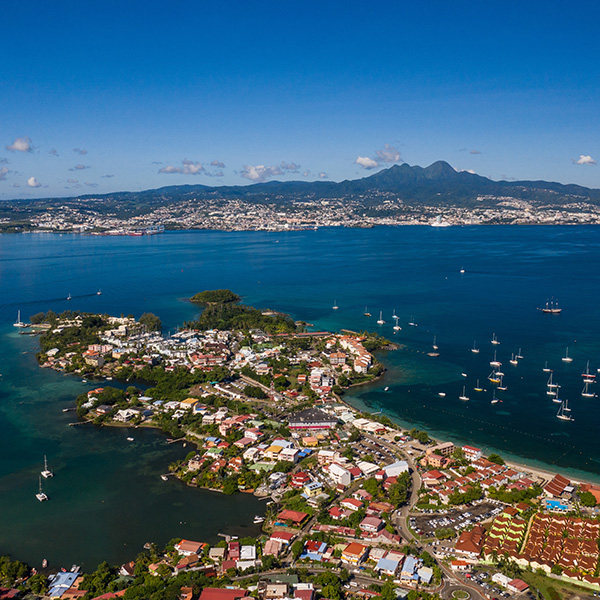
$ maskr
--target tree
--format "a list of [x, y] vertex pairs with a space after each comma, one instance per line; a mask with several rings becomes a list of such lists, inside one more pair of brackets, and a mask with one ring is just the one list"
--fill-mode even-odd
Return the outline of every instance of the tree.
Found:
[[587, 491], [585, 492], [579, 492], [579, 499], [582, 505], [586, 507], [592, 507], [596, 506], [596, 498], [591, 492]]
[[304, 544], [302, 540], [296, 540], [292, 545], [291, 549], [294, 560], [297, 560], [302, 553], [304, 546]]
[[504, 465], [505, 463], [504, 459], [496, 453], [492, 453], [486, 458], [491, 462], [500, 465]]
[[265, 399], [268, 397], [264, 390], [258, 386], [246, 385], [244, 388], [243, 392], [246, 396], [258, 399]]
[[37, 595], [45, 595], [48, 590], [48, 585], [47, 578], [40, 573], [38, 573], [30, 578], [27, 582], [32, 592]]
[[149, 331], [161, 331], [162, 327], [161, 319], [152, 313], [143, 313], [139, 320], [140, 324], [145, 326]]
[[225, 480], [223, 484], [223, 493], [230, 495], [234, 494], [238, 492], [238, 486], [237, 479], [230, 477]]

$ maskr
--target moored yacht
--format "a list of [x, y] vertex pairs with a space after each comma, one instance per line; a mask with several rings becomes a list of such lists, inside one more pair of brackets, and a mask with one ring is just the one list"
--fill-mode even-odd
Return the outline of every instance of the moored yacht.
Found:
[[495, 333], [494, 332], [492, 338], [491, 343], [495, 345], [501, 344], [500, 343], [497, 339], [497, 337]]
[[474, 340], [473, 347], [472, 349], [471, 347], [471, 352], [474, 353], [479, 353], [479, 348], [477, 348], [476, 343]]
[[568, 421], [574, 421], [573, 417], [569, 414], [565, 414], [570, 412], [571, 408], [568, 408], [568, 400], [564, 400], [561, 404], [561, 405], [557, 413], [557, 418], [561, 420]]
[[461, 396], [459, 396], [459, 399], [463, 401], [468, 401], [469, 399], [470, 398], [466, 396], [466, 386], [463, 386], [463, 391]]
[[36, 498], [41, 502], [45, 501], [49, 499], [47, 495], [44, 493], [42, 489], [41, 476], [39, 478], [39, 491], [36, 495]]
[[380, 311], [380, 316], [378, 320], [377, 319], [377, 324], [381, 325], [385, 324], [385, 322], [382, 317], [382, 311]]
[[482, 392], [483, 390], [484, 389], [480, 387], [480, 382], [478, 378], [477, 381], [475, 388], [474, 386], [474, 391], [478, 392]]
[[581, 394], [582, 397], [591, 398], [596, 397], [595, 393], [589, 391], [589, 387], [590, 381], [586, 380], [582, 391]]
[[494, 357], [492, 361], [489, 362], [490, 366], [495, 367], [499, 367], [503, 364], [501, 362], [497, 360], [497, 353], [498, 352], [494, 351]]
[[44, 455], [44, 469], [45, 470], [41, 471], [41, 475], [45, 478], [48, 478], [53, 477], [53, 473], [48, 467], [46, 455]]
[[561, 359], [563, 362], [570, 363], [573, 361], [573, 358], [568, 356], [568, 348], [567, 346], [565, 356]]

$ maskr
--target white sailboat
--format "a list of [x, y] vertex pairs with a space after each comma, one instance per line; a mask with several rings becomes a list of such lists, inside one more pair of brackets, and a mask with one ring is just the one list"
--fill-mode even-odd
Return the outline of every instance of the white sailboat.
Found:
[[41, 475], [45, 478], [48, 478], [53, 477], [53, 472], [50, 470], [48, 468], [46, 455], [44, 455], [44, 469], [45, 470], [41, 471]]
[[581, 374], [585, 382], [585, 380], [587, 380], [591, 383], [595, 383], [594, 378], [595, 380], [595, 374], [591, 373], [589, 369], [590, 362], [588, 359], [586, 367], [586, 372]]
[[72, 298], [70, 291], [66, 299], [66, 300], [70, 301]]
[[520, 360], [524, 358], [522, 354], [522, 350], [523, 349], [519, 348], [518, 352], [515, 356], [516, 359]]
[[465, 273], [465, 270], [463, 266], [461, 266], [460, 273], [463, 274]]
[[518, 365], [518, 360], [514, 354], [511, 354], [511, 358], [510, 361], [509, 361], [511, 365], [516, 366]]
[[463, 386], [463, 391], [461, 396], [459, 396], [459, 399], [463, 401], [468, 401], [469, 399], [470, 398], [466, 396], [466, 386]]
[[495, 345], [501, 344], [500, 343], [497, 339], [497, 337], [495, 333], [494, 332], [492, 338], [491, 343]]
[[102, 295], [102, 292], [100, 288], [96, 293], [96, 295]]
[[16, 322], [13, 325], [14, 327], [23, 328], [27, 327], [27, 324], [23, 323], [21, 320], [21, 312], [22, 311], [18, 310], [18, 314]]
[[554, 383], [553, 382], [553, 373], [552, 371], [548, 380], [547, 385], [548, 389], [558, 388], [558, 384]]
[[488, 379], [490, 382], [498, 384], [501, 380], [500, 377], [502, 376], [499, 376], [497, 371], [495, 370], [493, 370], [488, 377]]
[[334, 310], [338, 310], [339, 306], [338, 306], [336, 301], [334, 299], [334, 304], [332, 308]]
[[589, 391], [589, 385], [590, 381], [586, 380], [582, 391], [581, 394], [582, 397], [591, 398], [596, 397], [595, 393]]
[[39, 478], [39, 491], [36, 495], [36, 498], [41, 502], [45, 501], [49, 499], [47, 495], [44, 493], [42, 489], [41, 476]]
[[398, 321], [399, 317], [395, 314], [395, 309], [394, 311], [393, 318], [395, 321], [395, 325], [393, 326], [393, 330], [398, 331], [402, 329], [400, 325], [399, 327]]
[[503, 364], [501, 362], [497, 360], [497, 353], [498, 352], [494, 351], [494, 359], [488, 364], [493, 367], [499, 367]]
[[411, 320], [408, 323], [409, 327], [410, 326], [416, 327], [417, 325], [415, 321], [414, 320], [413, 316], [411, 316]]
[[565, 413], [570, 412], [571, 408], [568, 408], [568, 400], [564, 400], [561, 404], [561, 405], [557, 413], [557, 418], [561, 420], [568, 421], [574, 421], [573, 417], [569, 414]]
[[497, 389], [503, 391], [507, 390], [507, 386], [503, 385], [503, 375], [500, 376], [500, 381], [497, 387]]
[[570, 363], [573, 361], [573, 358], [568, 356], [568, 348], [567, 346], [565, 356], [561, 359], [563, 362]]
[[494, 389], [493, 397], [491, 401], [491, 404], [495, 404], [497, 403], [501, 401], [495, 396], [495, 391]]
[[363, 315], [366, 316], [370, 317], [371, 315], [372, 314], [368, 311], [368, 307], [366, 305], [365, 308]]
[[382, 317], [382, 311], [380, 311], [380, 316], [378, 322], [377, 320], [377, 324], [381, 325], [385, 324], [385, 322]]
[[476, 343], [474, 340], [473, 347], [472, 349], [471, 347], [471, 352], [474, 353], [479, 353], [479, 348], [476, 347]]
[[433, 343], [432, 346], [434, 350], [438, 350], [438, 347], [436, 343], [436, 335], [434, 335]]
[[549, 362], [545, 361], [545, 365], [543, 369], [542, 368], [543, 372], [549, 372], [552, 370], [548, 367], [548, 363]]

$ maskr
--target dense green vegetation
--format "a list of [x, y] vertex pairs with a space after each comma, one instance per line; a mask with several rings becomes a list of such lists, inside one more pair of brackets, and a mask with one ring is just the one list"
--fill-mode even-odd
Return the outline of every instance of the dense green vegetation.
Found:
[[160, 318], [152, 313], [143, 313], [138, 322], [145, 327], [150, 331], [160, 331], [162, 328], [162, 324]]
[[239, 302], [242, 298], [228, 289], [221, 289], [217, 290], [207, 290], [196, 294], [190, 298], [190, 301], [194, 303], [205, 304], [218, 303], [222, 304]]
[[297, 328], [294, 322], [289, 316], [278, 313], [263, 314], [260, 310], [247, 306], [228, 303], [221, 304], [209, 304], [196, 321], [187, 323], [188, 328], [202, 330], [214, 329], [225, 330], [239, 330], [246, 331], [252, 329], [258, 329], [270, 334], [296, 332]]

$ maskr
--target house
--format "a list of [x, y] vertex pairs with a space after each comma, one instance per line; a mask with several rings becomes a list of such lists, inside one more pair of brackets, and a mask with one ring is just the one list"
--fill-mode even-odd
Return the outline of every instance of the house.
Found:
[[447, 479], [445, 474], [435, 469], [425, 472], [422, 476], [422, 480], [424, 485], [429, 488], [434, 487], [440, 484]]
[[280, 553], [283, 546], [282, 542], [278, 540], [271, 538], [265, 542], [263, 550], [263, 556], [278, 556]]
[[514, 593], [521, 593], [525, 592], [529, 589], [529, 585], [524, 581], [517, 578], [510, 581], [506, 586], [508, 590]]
[[202, 591], [198, 600], [237, 600], [249, 596], [249, 592], [244, 589], [216, 588], [205, 587]]
[[119, 570], [119, 574], [122, 576], [132, 576], [134, 575], [135, 563], [136, 562], [132, 561], [122, 565]]
[[381, 575], [390, 576], [395, 576], [399, 568], [399, 561], [386, 558], [381, 558], [375, 567], [375, 570], [379, 572]]
[[301, 525], [304, 521], [309, 515], [303, 512], [284, 509], [279, 513], [277, 517], [278, 521], [290, 521], [296, 525]]
[[484, 456], [481, 449], [466, 445], [462, 446], [462, 450], [464, 454], [466, 459], [470, 461], [474, 461]]
[[193, 554], [197, 554], [201, 553], [206, 544], [198, 542], [183, 539], [174, 546], [178, 553], [184, 556], [188, 556]]
[[364, 506], [362, 502], [353, 498], [344, 498], [339, 505], [352, 511], [356, 511], [360, 509]]
[[358, 543], [354, 542], [348, 545], [342, 552], [342, 561], [344, 561], [354, 565], [359, 565], [365, 560], [368, 555], [368, 547]]
[[453, 571], [464, 572], [469, 570], [471, 566], [469, 563], [463, 560], [453, 560], [450, 562], [450, 566]]
[[289, 545], [296, 536], [295, 532], [285, 531], [275, 531], [270, 535], [270, 540], [273, 540], [283, 544]]
[[546, 494], [551, 497], [559, 497], [571, 486], [571, 482], [563, 476], [556, 474], [552, 480], [545, 485], [543, 489]]
[[337, 485], [341, 485], [345, 487], [349, 486], [352, 480], [352, 476], [349, 470], [333, 462], [329, 467], [328, 471], [329, 475], [333, 482]]
[[359, 526], [362, 531], [370, 534], [374, 534], [384, 527], [384, 524], [382, 520], [376, 517], [372, 516], [367, 516], [362, 521]]

